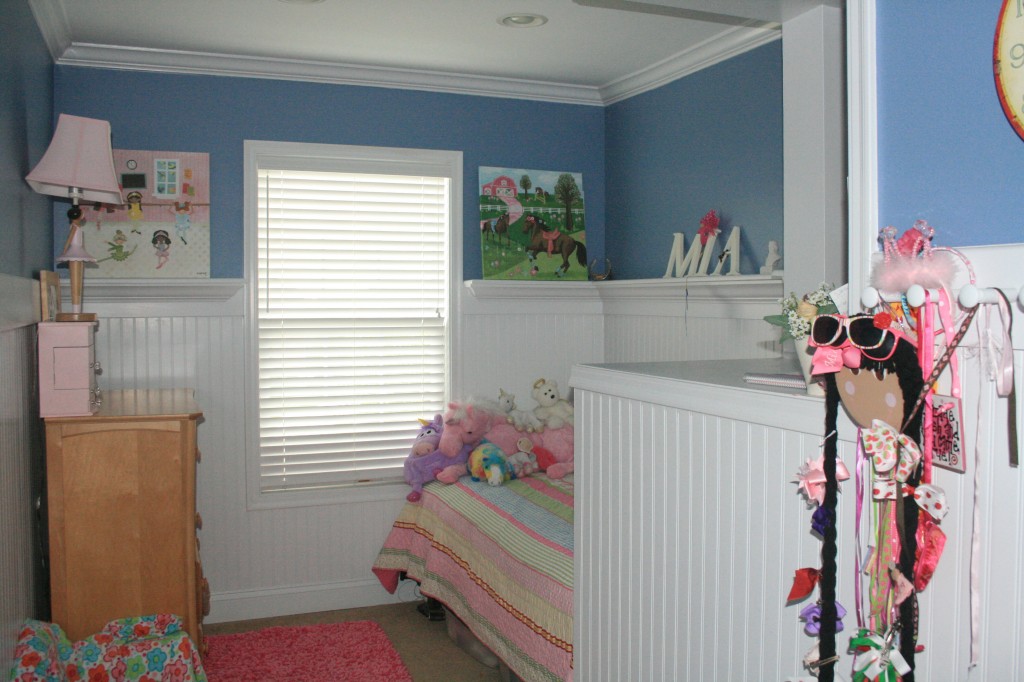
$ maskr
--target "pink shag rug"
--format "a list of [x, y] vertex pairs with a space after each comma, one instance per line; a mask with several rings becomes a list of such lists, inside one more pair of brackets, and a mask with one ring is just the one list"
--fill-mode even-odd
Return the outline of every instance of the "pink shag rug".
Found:
[[372, 621], [356, 621], [295, 627], [273, 627], [251, 632], [207, 636], [208, 651], [202, 660], [210, 682], [335, 682], [343, 680], [349, 682], [413, 682], [411, 675], [381, 627]]

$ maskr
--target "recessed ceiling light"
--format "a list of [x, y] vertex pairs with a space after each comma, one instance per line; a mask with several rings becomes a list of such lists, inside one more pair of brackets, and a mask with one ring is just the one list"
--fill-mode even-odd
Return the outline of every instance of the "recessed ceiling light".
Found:
[[498, 19], [498, 23], [505, 27], [516, 28], [538, 27], [548, 22], [547, 17], [541, 15], [524, 13], [517, 13], [504, 16]]

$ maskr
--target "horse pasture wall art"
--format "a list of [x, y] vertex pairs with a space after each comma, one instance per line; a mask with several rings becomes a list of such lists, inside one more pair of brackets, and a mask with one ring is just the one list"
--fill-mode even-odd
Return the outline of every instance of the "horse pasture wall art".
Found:
[[582, 173], [491, 167], [480, 167], [480, 236], [484, 279], [517, 280], [587, 280], [586, 227]]

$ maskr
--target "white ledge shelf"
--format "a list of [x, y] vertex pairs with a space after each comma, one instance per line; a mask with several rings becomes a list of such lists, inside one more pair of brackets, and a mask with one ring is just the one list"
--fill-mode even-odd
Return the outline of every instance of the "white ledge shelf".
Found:
[[655, 279], [549, 282], [486, 280], [469, 280], [463, 283], [470, 296], [463, 297], [463, 312], [471, 314], [500, 305], [502, 310], [510, 312], [527, 312], [541, 310], [556, 313], [670, 316], [676, 316], [685, 312], [696, 317], [758, 319], [776, 309], [784, 287], [780, 278], [764, 275], [724, 275]]
[[[87, 312], [95, 312], [101, 317], [177, 317], [240, 316], [244, 313], [245, 293], [245, 281], [241, 279], [214, 278], [208, 279], [141, 279], [91, 278], [87, 276], [84, 282], [83, 307]], [[65, 305], [70, 303], [70, 286], [67, 279], [62, 279], [62, 298]]]
[[475, 298], [481, 300], [496, 299], [521, 299], [536, 298], [548, 300], [557, 299], [569, 299], [573, 300], [588, 299], [598, 299], [598, 294], [594, 282], [582, 281], [549, 282], [543, 281], [492, 280], [465, 280], [464, 288]]
[[716, 299], [737, 297], [744, 298], [766, 298], [774, 300], [782, 295], [782, 279], [767, 275], [720, 275], [716, 276], [693, 276], [678, 278], [659, 278], [626, 280], [541, 282], [510, 280], [466, 280], [463, 285], [476, 299], [517, 299], [531, 297], [577, 299], [668, 298], [698, 297]]

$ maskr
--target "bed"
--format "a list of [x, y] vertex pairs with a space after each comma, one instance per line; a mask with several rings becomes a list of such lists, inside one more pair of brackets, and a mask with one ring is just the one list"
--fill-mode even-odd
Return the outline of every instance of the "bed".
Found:
[[428, 483], [419, 502], [404, 505], [372, 568], [385, 589], [394, 593], [402, 576], [418, 581], [423, 594], [438, 600], [517, 675], [527, 682], [573, 680], [573, 476], [558, 480], [539, 474], [493, 487], [465, 476], [454, 484]]

